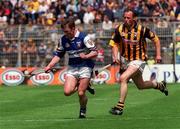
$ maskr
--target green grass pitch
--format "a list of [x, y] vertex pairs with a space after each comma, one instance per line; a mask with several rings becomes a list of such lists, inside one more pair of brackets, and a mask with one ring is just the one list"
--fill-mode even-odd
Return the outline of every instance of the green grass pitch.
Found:
[[79, 109], [78, 99], [77, 94], [67, 97], [63, 95], [63, 87], [59, 86], [44, 86], [32, 87], [24, 86], [8, 87], [4, 86], [0, 87], [0, 129], [180, 129], [180, 84], [168, 84], [169, 93], [168, 97], [156, 90], [149, 90], [139, 91], [133, 84], [129, 84], [128, 94], [124, 111], [124, 114], [121, 116], [115, 116], [111, 115], [108, 111], [113, 105], [117, 103], [119, 94], [119, 85], [108, 86], [110, 85], [95, 85], [96, 95], [94, 96], [87, 93], [88, 97], [89, 97], [87, 113], [87, 119], [78, 119]]

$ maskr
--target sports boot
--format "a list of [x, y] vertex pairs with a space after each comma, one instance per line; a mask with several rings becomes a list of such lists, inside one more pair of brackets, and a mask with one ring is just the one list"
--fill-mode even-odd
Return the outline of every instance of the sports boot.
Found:
[[86, 108], [80, 108], [79, 117], [80, 118], [86, 118]]
[[167, 97], [168, 95], [168, 90], [166, 84], [166, 82], [164, 81], [160, 82], [158, 84], [160, 87], [160, 91], [166, 95]]
[[92, 86], [90, 82], [87, 88], [87, 90], [90, 94], [95, 95], [95, 90]]
[[116, 106], [112, 108], [110, 108], [112, 109], [108, 112], [114, 115], [122, 115], [123, 113], [123, 109], [117, 108]]

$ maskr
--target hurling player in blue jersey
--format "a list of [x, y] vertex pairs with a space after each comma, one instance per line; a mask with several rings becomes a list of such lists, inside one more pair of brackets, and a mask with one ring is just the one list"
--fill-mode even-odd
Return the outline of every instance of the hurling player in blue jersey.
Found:
[[79, 31], [80, 30], [76, 29], [75, 24], [73, 19], [66, 19], [61, 25], [64, 34], [59, 41], [58, 47], [54, 54], [55, 55], [48, 65], [45, 67], [45, 71], [47, 71], [51, 69], [56, 63], [60, 61], [60, 59], [65, 55], [63, 54], [68, 53], [69, 57], [68, 68], [65, 80], [64, 87], [64, 93], [66, 96], [70, 96], [72, 94], [76, 91], [78, 92], [80, 107], [80, 111], [79, 118], [86, 118], [86, 107], [88, 99], [85, 93], [86, 93], [86, 89], [87, 89], [90, 82], [91, 76], [93, 69], [94, 65], [94, 61], [91, 59], [97, 56], [97, 49], [94, 42], [84, 33]]

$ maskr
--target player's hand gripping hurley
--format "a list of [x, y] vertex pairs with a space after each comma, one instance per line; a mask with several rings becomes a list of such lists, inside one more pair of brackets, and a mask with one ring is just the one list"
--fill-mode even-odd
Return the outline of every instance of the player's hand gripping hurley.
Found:
[[106, 65], [103, 67], [94, 71], [95, 75], [96, 76], [103, 71], [116, 63], [117, 62], [113, 62], [113, 63]]
[[26, 70], [25, 72], [24, 70], [24, 76], [30, 78], [33, 76], [38, 75], [42, 73], [48, 73], [53, 72], [53, 73], [57, 71], [59, 68], [53, 68], [47, 71], [44, 70], [46, 69], [40, 68], [38, 69], [36, 69], [30, 72]]

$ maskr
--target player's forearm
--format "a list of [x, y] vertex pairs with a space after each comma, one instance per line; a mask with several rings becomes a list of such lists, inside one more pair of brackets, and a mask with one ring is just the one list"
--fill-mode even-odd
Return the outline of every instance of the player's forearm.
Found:
[[157, 44], [155, 45], [156, 49], [156, 55], [157, 57], [161, 57], [161, 48], [160, 41], [158, 41], [154, 44]]
[[118, 47], [117, 46], [113, 46], [112, 49], [112, 56], [113, 60], [117, 60], [118, 58]]
[[54, 56], [50, 63], [49, 63], [47, 67], [52, 68], [56, 63], [60, 61], [60, 58], [58, 56]]
[[98, 54], [97, 51], [91, 51], [90, 53], [86, 55], [87, 60], [88, 59], [95, 58], [97, 55]]

